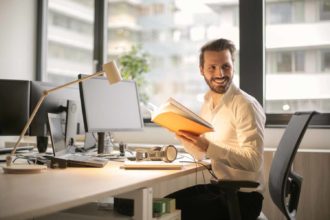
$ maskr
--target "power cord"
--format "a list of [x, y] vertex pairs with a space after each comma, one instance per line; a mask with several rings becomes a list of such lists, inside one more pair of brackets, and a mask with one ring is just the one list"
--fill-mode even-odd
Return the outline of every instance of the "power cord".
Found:
[[[181, 159], [183, 157], [185, 157], [194, 161], [182, 161], [180, 162], [195, 163], [196, 165], [196, 177], [197, 175], [197, 165], [201, 165], [207, 169], [207, 170], [213, 178], [218, 179], [211, 167], [204, 164], [205, 163], [199, 162], [190, 154], [189, 153], [190, 157], [189, 157], [185, 155], [181, 155]], [[203, 171], [202, 172], [204, 181], [205, 183], [205, 177]], [[195, 178], [197, 179], [197, 177]], [[197, 180], [196, 181], [197, 184]]]

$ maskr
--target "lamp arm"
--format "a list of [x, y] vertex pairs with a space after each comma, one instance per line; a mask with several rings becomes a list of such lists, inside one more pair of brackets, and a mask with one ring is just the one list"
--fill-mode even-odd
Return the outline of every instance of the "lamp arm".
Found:
[[19, 138], [15, 144], [13, 150], [12, 150], [10, 155], [6, 157], [6, 162], [7, 166], [10, 166], [12, 161], [12, 157], [15, 153], [18, 146], [25, 134], [31, 123], [40, 107], [46, 97], [47, 97], [48, 93], [46, 92], [45, 91], [38, 101], [32, 113], [24, 127], [21, 133]]
[[44, 92], [47, 93], [48, 93], [48, 94], [58, 90], [69, 86], [75, 84], [89, 79], [104, 74], [104, 72], [102, 71], [95, 73], [81, 78], [64, 84], [54, 88], [50, 89]]
[[19, 138], [15, 144], [15, 145], [9, 156], [7, 156], [6, 161], [7, 166], [11, 166], [10, 165], [12, 161], [12, 157], [15, 153], [18, 146], [25, 134], [35, 116], [44, 100], [49, 94], [56, 91], [69, 86], [89, 79], [103, 74], [105, 72], [101, 71], [93, 74], [67, 83], [54, 88], [47, 90], [44, 91], [43, 94], [38, 101], [32, 113], [24, 127], [21, 133]]
[[21, 133], [19, 138], [16, 143], [13, 150], [12, 149], [11, 156], [13, 156], [15, 154], [17, 146], [18, 146], [21, 140], [24, 136], [31, 123], [35, 116], [42, 103], [46, 97], [47, 95], [47, 93], [44, 93], [40, 98], [38, 101], [38, 102], [35, 107], [30, 117], [29, 118], [29, 119], [25, 125]]

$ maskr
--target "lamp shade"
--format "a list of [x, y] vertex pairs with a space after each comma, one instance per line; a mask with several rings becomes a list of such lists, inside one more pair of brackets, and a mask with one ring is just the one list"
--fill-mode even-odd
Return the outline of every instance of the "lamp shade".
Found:
[[108, 80], [110, 84], [113, 84], [118, 82], [122, 80], [121, 74], [120, 73], [115, 62], [113, 61], [111, 61], [103, 65], [103, 70], [105, 73]]

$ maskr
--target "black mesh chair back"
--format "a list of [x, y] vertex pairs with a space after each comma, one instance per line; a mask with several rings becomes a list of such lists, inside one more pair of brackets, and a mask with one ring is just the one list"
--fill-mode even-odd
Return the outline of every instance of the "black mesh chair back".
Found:
[[301, 141], [304, 135], [310, 121], [312, 117], [316, 112], [298, 112], [293, 114], [283, 135], [281, 139], [278, 147], [274, 156], [270, 171], [269, 182], [269, 191], [273, 201], [283, 214], [289, 219], [295, 219], [295, 217], [298, 205], [301, 186], [302, 182], [302, 177], [292, 171], [292, 164]]

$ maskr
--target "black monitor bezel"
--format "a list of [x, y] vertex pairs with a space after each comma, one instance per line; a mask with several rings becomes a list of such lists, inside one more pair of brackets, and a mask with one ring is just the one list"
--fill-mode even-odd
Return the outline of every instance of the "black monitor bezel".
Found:
[[[30, 99], [29, 101], [30, 93], [30, 81], [28, 80], [2, 79], [0, 79], [0, 125], [0, 136], [16, 136], [21, 134], [25, 125], [29, 118], [30, 114]], [[25, 135], [29, 135], [29, 129], [28, 129]]]

